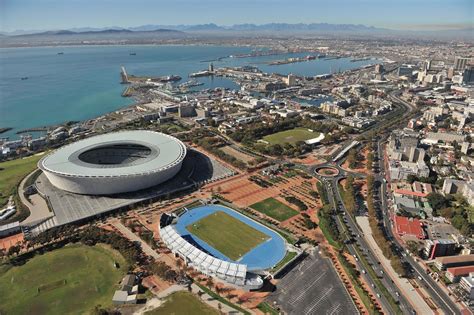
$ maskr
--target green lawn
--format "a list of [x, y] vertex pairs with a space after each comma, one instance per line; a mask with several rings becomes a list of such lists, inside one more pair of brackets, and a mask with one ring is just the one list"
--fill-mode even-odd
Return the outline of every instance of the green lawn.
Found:
[[252, 208], [259, 212], [260, 212], [272, 218], [281, 222], [286, 220], [298, 214], [299, 212], [286, 205], [275, 199], [270, 197], [260, 202], [254, 204], [250, 206]]
[[321, 134], [318, 132], [312, 132], [307, 129], [303, 128], [297, 128], [289, 130], [283, 131], [262, 137], [264, 138], [262, 139], [270, 144], [278, 144], [283, 145], [281, 144], [287, 143], [294, 144], [299, 141], [305, 141], [311, 139], [316, 138]]
[[281, 261], [276, 264], [274, 268], [272, 268], [271, 272], [275, 272], [277, 271], [289, 262], [298, 255], [298, 253], [290, 251], [287, 251], [287, 252], [285, 256]]
[[146, 312], [145, 315], [166, 315], [170, 314], [177, 315], [187, 315], [191, 314], [196, 315], [210, 315], [214, 314], [218, 315], [220, 313], [215, 309], [201, 301], [198, 297], [187, 291], [181, 291], [173, 293], [169, 296], [164, 304], [156, 309]]
[[235, 261], [243, 256], [252, 249], [269, 238], [267, 235], [246, 224], [230, 215], [222, 211], [217, 211], [187, 226], [186, 229], [193, 234], [229, 258]]
[[35, 155], [26, 158], [9, 161], [0, 163], [0, 206], [4, 205], [8, 201], [8, 197], [16, 192], [16, 189], [20, 182], [23, 178], [25, 176], [34, 170], [38, 161], [43, 155]]
[[[116, 251], [104, 245], [98, 245], [91, 247], [83, 245], [70, 245], [63, 248], [34, 257], [21, 266], [12, 267], [6, 271], [0, 272], [0, 314], [80, 314], [87, 313], [99, 304], [103, 307], [111, 306], [112, 298], [119, 282], [127, 270], [125, 259]], [[119, 262], [120, 270], [114, 267], [114, 261]]]

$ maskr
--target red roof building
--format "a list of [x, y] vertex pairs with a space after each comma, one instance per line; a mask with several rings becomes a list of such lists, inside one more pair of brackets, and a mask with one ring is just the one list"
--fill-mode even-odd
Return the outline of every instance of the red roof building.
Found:
[[460, 267], [455, 267], [447, 268], [445, 276], [452, 282], [458, 282], [460, 277], [466, 276], [470, 274], [472, 272], [474, 272], [474, 266], [464, 266]]
[[399, 216], [395, 216], [394, 219], [395, 226], [397, 234], [401, 236], [413, 236], [419, 239], [425, 239], [425, 233], [423, 229], [423, 225], [421, 221], [415, 218], [410, 218]]

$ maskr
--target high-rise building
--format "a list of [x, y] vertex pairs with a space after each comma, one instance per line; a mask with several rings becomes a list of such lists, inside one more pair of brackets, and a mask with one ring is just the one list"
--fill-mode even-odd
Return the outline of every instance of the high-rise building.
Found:
[[288, 86], [292, 86], [296, 85], [296, 76], [292, 74], [289, 74], [287, 77], [286, 82]]
[[463, 73], [463, 83], [468, 84], [474, 83], [474, 65], [468, 65], [465, 69]]
[[375, 67], [375, 71], [377, 74], [381, 74], [384, 70], [384, 68], [382, 64], [376, 64]]
[[473, 58], [463, 57], [456, 56], [454, 62], [454, 70], [458, 71], [462, 71], [465, 69], [469, 62], [473, 60]]

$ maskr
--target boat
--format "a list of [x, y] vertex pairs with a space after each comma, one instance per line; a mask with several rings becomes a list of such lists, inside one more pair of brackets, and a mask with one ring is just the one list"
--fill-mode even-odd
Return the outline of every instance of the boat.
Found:
[[63, 55], [65, 53], [63, 52], [58, 52], [57, 55]]
[[128, 55], [135, 56], [137, 54], [134, 52], [132, 52]]
[[171, 75], [169, 76], [160, 77], [155, 81], [164, 82], [173, 82], [178, 81], [182, 79], [180, 76], [176, 75]]
[[27, 77], [21, 77], [21, 80], [27, 80], [29, 78]]
[[179, 85], [180, 88], [187, 88], [199, 86], [204, 85], [204, 84], [205, 83], [194, 80], [190, 80], [186, 82]]
[[189, 74], [189, 77], [193, 78], [194, 77], [200, 77], [213, 75], [211, 74], [213, 73], [207, 70], [203, 70], [203, 71], [196, 72]]

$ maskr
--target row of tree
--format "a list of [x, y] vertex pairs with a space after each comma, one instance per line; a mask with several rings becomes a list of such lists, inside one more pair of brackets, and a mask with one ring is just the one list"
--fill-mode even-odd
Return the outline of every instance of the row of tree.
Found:
[[355, 215], [356, 210], [357, 208], [356, 197], [356, 193], [357, 193], [355, 188], [354, 177], [351, 175], [349, 175], [346, 180], [344, 187], [344, 192], [342, 198], [343, 196], [344, 205], [351, 215]]
[[387, 239], [383, 229], [383, 227], [378, 219], [378, 215], [374, 203], [374, 178], [371, 174], [367, 178], [367, 188], [368, 192], [367, 199], [367, 206], [368, 210], [369, 222], [372, 232], [373, 237], [386, 258], [389, 259], [394, 270], [400, 275], [404, 276], [406, 275], [406, 271], [400, 258], [397, 253], [393, 250], [391, 242]]

